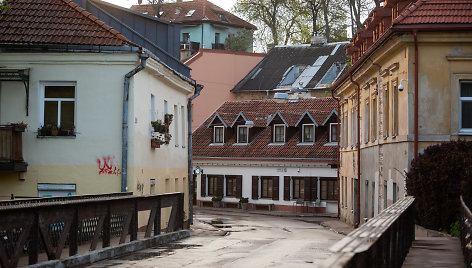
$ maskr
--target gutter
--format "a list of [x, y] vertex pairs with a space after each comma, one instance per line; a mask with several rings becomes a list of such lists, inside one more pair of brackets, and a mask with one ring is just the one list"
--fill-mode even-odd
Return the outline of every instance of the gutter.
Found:
[[195, 98], [199, 96], [203, 86], [197, 84], [195, 80], [194, 83], [195, 93], [188, 100], [187, 106], [188, 122], [188, 180], [189, 188], [188, 186], [189, 192], [189, 222], [192, 226], [193, 222], [193, 200], [194, 188], [193, 165], [193, 161], [192, 156], [193, 152], [192, 147], [192, 102]]
[[340, 186], [341, 182], [340, 181], [339, 171], [340, 167], [340, 118], [341, 114], [340, 107], [340, 99], [335, 97], [334, 96], [334, 91], [332, 88], [331, 92], [331, 96], [337, 103], [337, 108], [338, 112], [337, 121], [338, 126], [337, 137], [337, 149], [336, 153], [337, 163], [337, 185], [338, 199], [337, 197], [338, 205], [338, 214], [337, 216], [339, 219], [340, 215], [340, 193], [341, 195]]
[[357, 91], [357, 173], [358, 177], [357, 192], [357, 213], [356, 222], [354, 228], [358, 228], [360, 224], [360, 186], [361, 182], [360, 161], [361, 161], [360, 154], [360, 85], [352, 79], [352, 70], [351, 72], [350, 70], [349, 75], [350, 82], [357, 86]]
[[128, 156], [128, 108], [129, 88], [130, 78], [142, 70], [146, 67], [146, 61], [149, 57], [149, 55], [145, 53], [140, 53], [139, 56], [141, 61], [140, 65], [131, 71], [126, 74], [124, 79], [123, 102], [123, 107], [122, 130], [122, 163], [121, 186], [121, 192], [125, 192], [128, 190], [127, 183], [127, 178]]

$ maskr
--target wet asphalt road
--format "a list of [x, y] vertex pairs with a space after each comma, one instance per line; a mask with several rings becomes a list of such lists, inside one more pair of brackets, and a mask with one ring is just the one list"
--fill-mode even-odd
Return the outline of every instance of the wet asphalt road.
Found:
[[194, 223], [191, 237], [162, 247], [148, 249], [114, 259], [98, 262], [88, 267], [131, 267], [135, 268], [142, 267], [315, 267], [330, 256], [329, 247], [341, 239], [343, 235], [338, 234], [306, 218], [294, 217], [282, 217], [221, 210], [216, 211], [196, 210]]

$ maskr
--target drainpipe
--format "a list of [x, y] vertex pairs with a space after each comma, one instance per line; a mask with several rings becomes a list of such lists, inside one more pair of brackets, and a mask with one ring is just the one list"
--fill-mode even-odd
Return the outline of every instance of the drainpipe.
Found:
[[340, 99], [335, 97], [334, 96], [334, 87], [331, 91], [331, 96], [337, 103], [337, 109], [338, 113], [337, 120], [338, 127], [337, 136], [337, 149], [336, 153], [337, 161], [337, 181], [338, 203], [338, 214], [337, 216], [339, 219], [340, 215], [340, 197], [341, 193], [340, 188], [340, 178], [339, 174], [340, 164], [340, 118], [341, 114], [340, 107]]
[[357, 194], [357, 216], [355, 226], [355, 228], [358, 228], [360, 224], [360, 186], [361, 182], [360, 163], [360, 111], [360, 84], [352, 80], [352, 71], [350, 71], [349, 74], [350, 82], [357, 86], [357, 173], [358, 177]]
[[418, 68], [419, 70], [418, 47], [417, 32], [416, 28], [413, 32], [415, 51], [415, 62], [414, 77], [415, 81], [414, 90], [414, 158], [417, 158], [418, 154]]
[[198, 85], [195, 80], [194, 85], [195, 89], [195, 93], [188, 100], [187, 106], [188, 120], [188, 180], [189, 188], [188, 186], [189, 192], [189, 223], [193, 225], [193, 202], [194, 196], [193, 198], [194, 190], [193, 172], [192, 149], [192, 102], [195, 98], [199, 96], [201, 91], [204, 87], [202, 85]]
[[122, 130], [122, 163], [121, 186], [121, 192], [127, 192], [127, 177], [128, 155], [128, 108], [129, 86], [130, 78], [146, 67], [146, 61], [149, 57], [149, 55], [141, 52], [139, 55], [141, 61], [140, 65], [131, 71], [126, 74], [124, 80], [123, 103], [123, 107]]

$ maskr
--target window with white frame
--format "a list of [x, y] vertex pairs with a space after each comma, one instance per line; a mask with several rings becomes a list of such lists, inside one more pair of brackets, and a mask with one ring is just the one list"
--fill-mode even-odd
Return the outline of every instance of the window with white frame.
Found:
[[397, 83], [399, 82], [395, 79], [396, 80], [392, 81], [392, 134], [393, 136], [397, 136], [398, 134], [398, 88]]
[[384, 85], [384, 97], [382, 102], [383, 104], [383, 137], [385, 138], [389, 136], [389, 124], [390, 126], [389, 117], [390, 110], [389, 107], [389, 92], [388, 83], [387, 83], [385, 84]]
[[460, 118], [459, 123], [460, 121], [460, 132], [472, 133], [472, 81], [470, 80], [468, 81], [460, 81], [460, 115], [459, 113]]
[[376, 140], [377, 136], [377, 100], [376, 95], [375, 93], [372, 97], [372, 121], [371, 119], [372, 124], [371, 131], [371, 135], [372, 141]]
[[369, 140], [369, 134], [370, 116], [370, 110], [369, 103], [366, 99], [365, 110], [365, 122], [364, 137], [364, 141], [366, 144]]
[[48, 126], [54, 128], [60, 129], [59, 135], [65, 131], [74, 131], [75, 126], [76, 108], [76, 82], [50, 82], [48, 83], [42, 83], [41, 88], [41, 95], [42, 99], [40, 103], [40, 115], [39, 122], [41, 126]]
[[274, 138], [273, 142], [276, 143], [285, 143], [285, 125], [283, 124], [275, 124], [274, 127]]
[[250, 129], [246, 126], [241, 125], [237, 127], [237, 142], [240, 143], [248, 143], [249, 130]]
[[330, 142], [337, 142], [338, 140], [338, 124], [336, 123], [330, 123], [329, 128], [330, 126], [329, 141]]
[[315, 135], [314, 124], [303, 124], [302, 127], [302, 134], [303, 132], [302, 138], [302, 142], [307, 143], [314, 143], [315, 139]]
[[213, 142], [219, 144], [225, 143], [224, 142], [224, 126], [214, 126], [214, 133]]
[[179, 147], [179, 130], [178, 132], [179, 125], [178, 108], [178, 106], [176, 105], [174, 105], [174, 115], [173, 117], [175, 122], [174, 123], [174, 132], [175, 137], [174, 139], [176, 148], [178, 145]]

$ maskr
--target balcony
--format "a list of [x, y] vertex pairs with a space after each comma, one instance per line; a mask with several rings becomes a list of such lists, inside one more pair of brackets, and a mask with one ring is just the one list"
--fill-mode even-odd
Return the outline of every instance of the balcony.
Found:
[[223, 50], [225, 49], [224, 44], [220, 43], [212, 43], [212, 49], [219, 49]]
[[192, 55], [193, 54], [199, 51], [200, 45], [200, 43], [198, 42], [181, 42], [180, 45], [180, 50], [183, 51], [190, 51]]
[[25, 127], [17, 125], [0, 125], [0, 171], [10, 171], [23, 172], [27, 170], [27, 164], [24, 160], [22, 154], [22, 133], [25, 129]]

